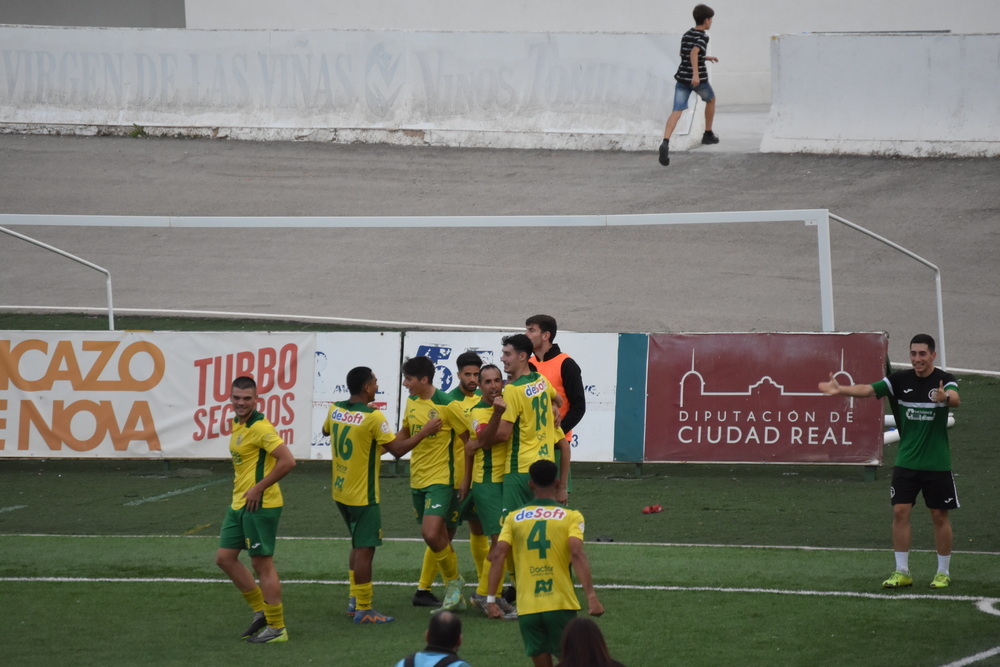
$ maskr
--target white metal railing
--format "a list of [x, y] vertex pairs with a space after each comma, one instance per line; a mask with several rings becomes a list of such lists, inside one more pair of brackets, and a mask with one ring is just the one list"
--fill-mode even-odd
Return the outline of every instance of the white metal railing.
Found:
[[857, 224], [831, 213], [829, 217], [834, 220], [879, 241], [888, 246], [906, 255], [933, 270], [935, 275], [938, 336], [936, 347], [939, 360], [938, 367], [947, 370], [945, 347], [945, 336], [944, 329], [942, 283], [941, 274], [939, 267], [909, 250]]
[[40, 241], [1, 226], [0, 232], [25, 241], [34, 245], [67, 258], [104, 274], [106, 278], [107, 312], [109, 326], [109, 330], [114, 330], [114, 312], [113, 307], [112, 284], [110, 271], [104, 268], [65, 251]]
[[[0, 214], [0, 224], [27, 225], [197, 228], [321, 228], [380, 227], [384, 228], [459, 227], [563, 227], [669, 225], [724, 223], [797, 222], [816, 227], [822, 326], [822, 331], [835, 331], [831, 250], [829, 223], [831, 219], [880, 241], [935, 271], [938, 326], [937, 347], [940, 367], [947, 368], [946, 363], [941, 272], [937, 266], [903, 247], [877, 234], [824, 209], [684, 213], [666, 214], [608, 215], [518, 216], [335, 217], [319, 216], [315, 217], [169, 216], [86, 216]], [[106, 274], [107, 280], [109, 329], [114, 329], [110, 272], [105, 269], [51, 246], [0, 227], [2, 231], [69, 258]]]

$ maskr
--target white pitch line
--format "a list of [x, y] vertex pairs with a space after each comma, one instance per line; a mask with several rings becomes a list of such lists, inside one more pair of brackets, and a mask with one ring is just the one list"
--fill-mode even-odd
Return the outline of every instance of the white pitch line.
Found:
[[[616, 584], [594, 584], [596, 589], [607, 590], [678, 592], [704, 592], [735, 593], [857, 598], [877, 600], [927, 600], [973, 602], [979, 605], [995, 605], [1000, 599], [981, 596], [927, 594], [869, 593], [863, 592], [774, 589], [747, 587], [728, 587]], [[141, 577], [0, 577], [0, 582], [84, 583], [230, 583], [226, 578]], [[308, 579], [283, 579], [281, 583], [292, 585], [348, 585], [348, 580]], [[374, 584], [384, 586], [416, 586], [416, 581], [375, 581]], [[466, 587], [473, 587], [475, 583], [467, 583]], [[578, 583], [574, 588], [582, 588]]]
[[11, 506], [0, 508], [0, 513], [12, 512], [17, 510], [27, 508], [27, 505], [14, 505], [16, 506]]
[[995, 647], [995, 648], [961, 659], [943, 666], [944, 667], [963, 667], [995, 656], [1000, 654], [1000, 647]]
[[[586, 542], [588, 547], [622, 546], [659, 547], [670, 548], [753, 549], [764, 550], [768, 549], [816, 552], [870, 552], [875, 553], [888, 551], [884, 548], [838, 547], [821, 547], [797, 545], [742, 545], [699, 543], [671, 543], [618, 541], [608, 542], [598, 542], [591, 540]], [[218, 539], [215, 535], [146, 534], [140, 535], [74, 534], [7, 533], [0, 533], [0, 536], [13, 537], [61, 538], [86, 539], [95, 538], [152, 539]], [[279, 536], [278, 541], [349, 541], [351, 537], [331, 536]], [[967, 555], [1000, 556], [1000, 552], [953, 550], [954, 554]], [[422, 538], [385, 537], [382, 542], [424, 542]], [[937, 553], [932, 549], [911, 549], [911, 553]], [[466, 538], [456, 538], [453, 542], [464, 543], [470, 541]]]
[[178, 489], [154, 496], [135, 500], [124, 503], [123, 506], [136, 506], [151, 502], [154, 502], [211, 486], [230, 481], [230, 477], [225, 477], [189, 487]]

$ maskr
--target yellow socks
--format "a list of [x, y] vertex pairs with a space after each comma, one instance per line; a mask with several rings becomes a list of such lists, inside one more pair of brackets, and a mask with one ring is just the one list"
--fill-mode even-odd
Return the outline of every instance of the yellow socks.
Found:
[[424, 590], [430, 590], [433, 584], [437, 571], [437, 561], [430, 547], [426, 547], [424, 554], [420, 577], [418, 583], [418, 588]]
[[255, 587], [252, 591], [246, 592], [240, 591], [243, 597], [254, 612], [264, 611], [264, 601], [261, 589], [259, 587]]
[[446, 583], [458, 577], [459, 575], [457, 565], [457, 555], [450, 545], [439, 552], [433, 552], [433, 556], [436, 561], [439, 568]]
[[268, 626], [278, 629], [285, 628], [285, 623], [283, 615], [283, 607], [282, 603], [272, 605], [265, 602], [263, 606]]
[[477, 577], [482, 578], [483, 570], [485, 568], [488, 574], [489, 563], [487, 560], [490, 548], [490, 539], [484, 535], [477, 535], [470, 532], [470, 549], [477, 572]]
[[361, 611], [372, 609], [373, 586], [371, 582], [364, 584], [356, 585], [355, 589], [356, 593], [356, 610]]

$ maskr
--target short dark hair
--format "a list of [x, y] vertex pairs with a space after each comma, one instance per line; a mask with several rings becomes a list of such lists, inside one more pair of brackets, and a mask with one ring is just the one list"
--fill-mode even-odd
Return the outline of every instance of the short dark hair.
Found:
[[497, 371], [501, 378], [503, 378], [503, 372], [499, 367], [494, 364], [484, 364], [480, 369], [480, 377], [482, 377], [483, 371], [489, 370], [493, 370]]
[[550, 343], [554, 342], [557, 332], [557, 323], [555, 318], [549, 315], [541, 314], [528, 317], [525, 323], [526, 326], [537, 325], [542, 332], [548, 332], [550, 335]]
[[694, 7], [693, 15], [696, 25], [702, 25], [706, 20], [714, 17], [714, 10], [705, 4], [699, 4]]
[[434, 380], [435, 368], [433, 361], [424, 355], [407, 359], [402, 366], [402, 371], [404, 375], [410, 376], [419, 379], [427, 376], [429, 382]]
[[524, 334], [513, 334], [502, 338], [502, 345], [505, 346], [509, 345], [513, 347], [516, 352], [523, 352], [530, 357], [533, 352], [533, 346], [531, 340]]
[[543, 488], [548, 488], [555, 484], [558, 473], [558, 468], [553, 461], [543, 459], [534, 462], [529, 468], [529, 473], [531, 481], [538, 487]]
[[428, 646], [453, 651], [460, 643], [462, 631], [462, 625], [460, 617], [455, 613], [445, 610], [432, 615], [428, 627], [427, 640]]
[[459, 371], [467, 366], [474, 366], [480, 369], [483, 365], [483, 362], [480, 356], [475, 352], [470, 350], [460, 354], [456, 360], [456, 366]]
[[910, 346], [917, 344], [925, 344], [930, 352], [935, 352], [935, 342], [933, 337], [927, 334], [917, 334], [910, 340]]
[[372, 369], [368, 367], [361, 366], [351, 369], [348, 373], [346, 379], [347, 388], [351, 395], [359, 394], [363, 391], [364, 385], [368, 383], [374, 375]]
[[249, 376], [240, 376], [233, 380], [231, 387], [234, 389], [252, 389], [256, 392], [257, 385], [254, 379]]

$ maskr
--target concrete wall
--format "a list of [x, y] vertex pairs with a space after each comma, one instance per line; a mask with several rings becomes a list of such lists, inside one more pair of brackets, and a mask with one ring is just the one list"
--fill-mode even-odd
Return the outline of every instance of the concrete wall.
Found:
[[[692, 25], [691, 10], [696, 0], [544, 0], [505, 0], [436, 0], [432, 3], [409, 0], [381, 0], [377, 2], [351, 2], [337, 0], [186, 0], [187, 26], [191, 28], [345, 29], [457, 31], [682, 33]], [[765, 0], [759, 3], [742, 0], [709, 0], [717, 14], [710, 35], [710, 52], [721, 59], [710, 74], [721, 105], [766, 104], [770, 102], [770, 35], [830, 31], [905, 31], [1000, 32], [1000, 2], [996, 0], [880, 0], [876, 3], [865, 0]], [[662, 61], [654, 64], [671, 74], [671, 63]]]
[[[363, 141], [468, 146], [636, 150], [656, 146], [672, 99], [677, 58], [672, 52], [681, 35], [392, 32], [348, 31], [168, 30], [0, 27], [0, 120], [9, 131], [51, 129], [63, 132], [90, 133], [141, 126], [148, 133], [224, 136], [253, 139], [305, 139], [347, 142]], [[683, 148], [680, 135], [673, 148]]]
[[878, 154], [914, 156], [1000, 156], [1000, 34], [957, 35], [943, 34], [830, 34], [824, 35], [782, 35], [772, 40], [773, 103], [761, 150], [767, 152]]
[[58, 26], [185, 28], [185, 0], [3, 0], [0, 4], [0, 24], [47, 25]]

